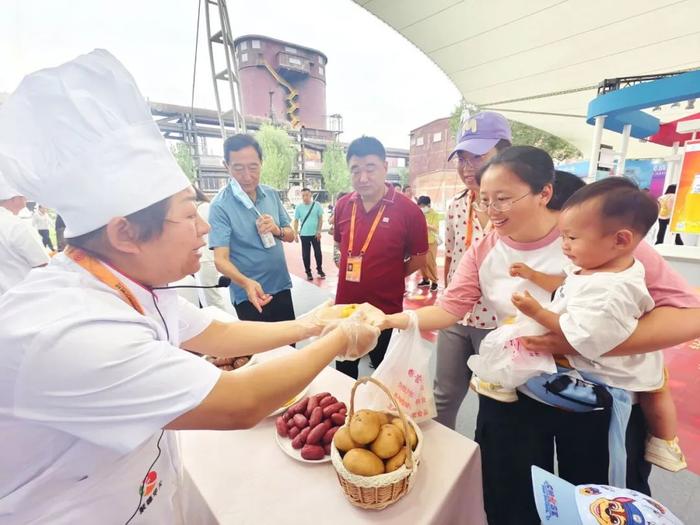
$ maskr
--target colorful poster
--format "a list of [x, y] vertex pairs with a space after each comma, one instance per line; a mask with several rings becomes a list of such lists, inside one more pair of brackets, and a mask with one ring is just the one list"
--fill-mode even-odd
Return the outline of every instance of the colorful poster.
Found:
[[700, 140], [695, 141], [686, 141], [685, 150], [682, 162], [681, 170], [670, 226], [671, 231], [675, 233], [681, 233], [700, 234]]

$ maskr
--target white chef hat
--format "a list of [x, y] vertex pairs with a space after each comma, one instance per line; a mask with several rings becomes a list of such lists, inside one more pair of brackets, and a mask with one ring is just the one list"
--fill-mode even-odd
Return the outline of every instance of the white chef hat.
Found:
[[0, 171], [0, 201], [8, 200], [16, 196], [20, 196], [20, 193], [12, 188], [4, 177]]
[[145, 208], [190, 186], [189, 181], [177, 164], [152, 118], [149, 108], [131, 75], [120, 62], [105, 50], [96, 50], [57, 67], [37, 71], [25, 77], [16, 90], [0, 108], [0, 169], [13, 187], [29, 198], [58, 211], [66, 223], [66, 237], [74, 237], [99, 229], [115, 217], [125, 216]]

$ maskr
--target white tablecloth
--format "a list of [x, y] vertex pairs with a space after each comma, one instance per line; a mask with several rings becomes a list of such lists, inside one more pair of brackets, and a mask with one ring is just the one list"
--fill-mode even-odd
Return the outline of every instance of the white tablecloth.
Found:
[[[424, 440], [421, 464], [413, 489], [398, 502], [381, 511], [363, 510], [350, 505], [341, 489], [331, 464], [305, 464], [290, 458], [278, 446], [275, 440], [274, 418], [268, 418], [252, 429], [244, 431], [183, 431], [179, 433], [184, 467], [196, 490], [186, 490], [186, 494], [197, 500], [202, 497], [210, 512], [200, 512], [198, 524], [212, 521], [224, 524], [338, 524], [375, 523], [405, 525], [431, 524], [466, 525], [480, 525], [486, 523], [483, 507], [480, 454], [476, 443], [434, 421], [421, 424]], [[338, 399], [348, 402], [353, 380], [331, 368], [326, 368], [310, 385], [309, 394], [330, 390]], [[289, 349], [280, 349], [259, 356], [264, 359]], [[190, 511], [202, 502], [194, 501], [189, 505]]]

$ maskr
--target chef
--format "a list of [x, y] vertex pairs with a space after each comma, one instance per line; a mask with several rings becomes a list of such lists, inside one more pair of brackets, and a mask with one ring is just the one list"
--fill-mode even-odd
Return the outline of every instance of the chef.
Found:
[[16, 215], [25, 207], [26, 199], [10, 187], [0, 172], [0, 296], [12, 286], [23, 280], [32, 268], [44, 266], [49, 262], [48, 255], [34, 229]]
[[19, 192], [59, 212], [66, 222], [67, 250], [0, 297], [0, 524], [50, 523], [55, 524], [101, 523], [166, 524], [183, 522], [175, 429], [248, 429], [304, 388], [336, 355], [364, 354], [375, 345], [379, 331], [359, 317], [345, 320], [305, 348], [246, 369], [225, 373], [192, 352], [226, 358], [261, 352], [321, 333], [317, 317], [277, 323], [219, 322], [180, 298], [167, 284], [199, 270], [199, 253], [210, 226], [197, 215], [194, 191], [170, 153], [132, 76], [111, 54], [100, 49], [57, 67], [29, 74], [0, 109], [0, 171]]

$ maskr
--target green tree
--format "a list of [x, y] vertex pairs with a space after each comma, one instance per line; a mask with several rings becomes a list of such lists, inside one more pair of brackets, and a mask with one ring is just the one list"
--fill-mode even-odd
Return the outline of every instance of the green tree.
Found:
[[288, 190], [288, 183], [296, 153], [296, 151], [290, 138], [286, 131], [270, 124], [263, 124], [256, 133], [255, 137], [261, 147], [263, 154], [263, 162], [261, 174], [261, 182], [279, 190]]
[[182, 170], [193, 184], [196, 182], [197, 172], [193, 156], [192, 157], [191, 148], [183, 142], [178, 142], [170, 146], [171, 152]]
[[[545, 150], [557, 161], [582, 157], [582, 153], [574, 146], [565, 140], [559, 137], [547, 132], [520, 122], [509, 119], [513, 138], [513, 145], [531, 145]], [[459, 131], [460, 120], [465, 104], [463, 103], [455, 107], [450, 117], [450, 128], [452, 133], [456, 137]]]
[[349, 191], [351, 187], [350, 174], [345, 158], [345, 154], [342, 147], [337, 143], [331, 143], [326, 147], [323, 158], [323, 162], [321, 171], [323, 176], [324, 188], [330, 195], [333, 201], [337, 192]]
[[402, 188], [408, 185], [409, 183], [409, 169], [405, 167], [399, 167], [398, 169], [399, 181], [402, 187]]

